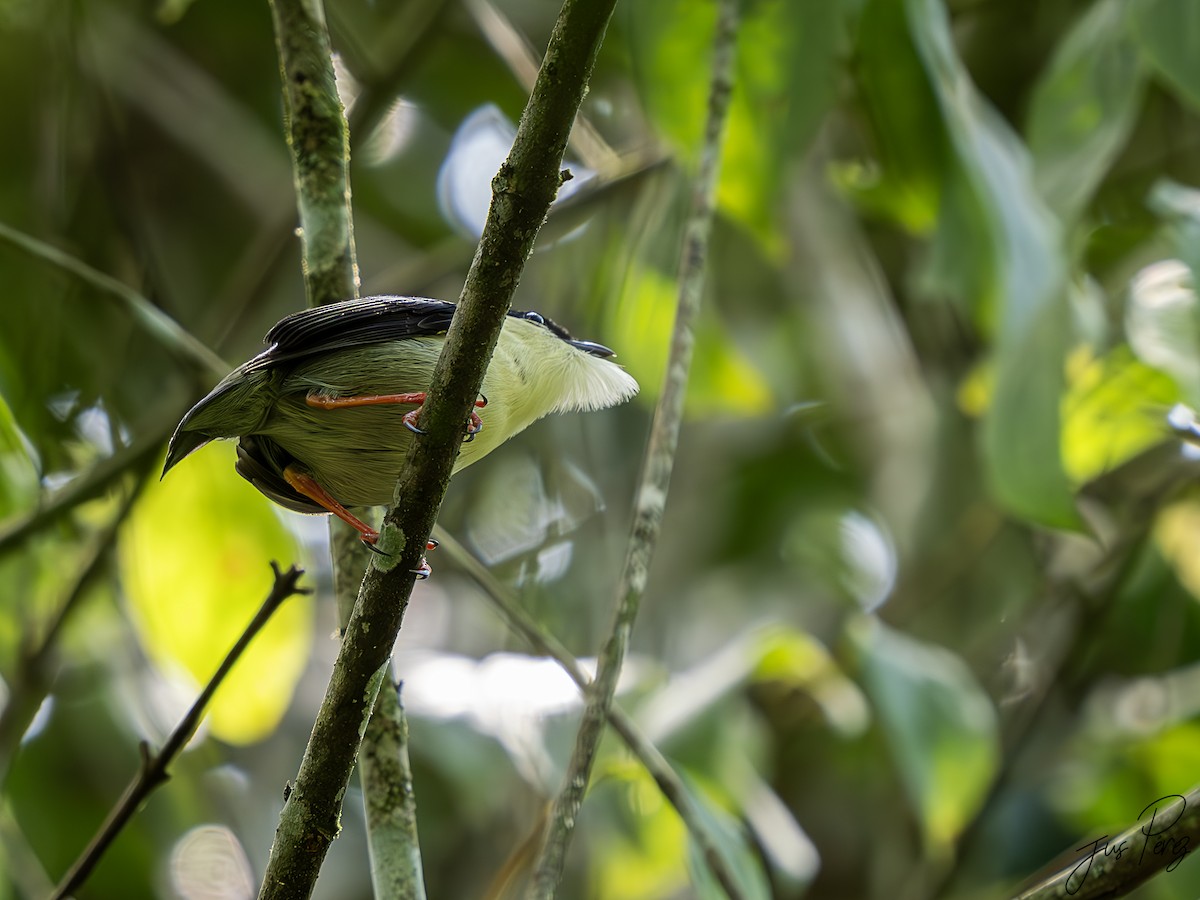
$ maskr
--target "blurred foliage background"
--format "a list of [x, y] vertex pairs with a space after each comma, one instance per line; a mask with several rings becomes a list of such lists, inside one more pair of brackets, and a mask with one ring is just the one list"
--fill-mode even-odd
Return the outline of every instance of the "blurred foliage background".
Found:
[[[1051, 858], [1134, 821], [1150, 802], [1200, 782], [1200, 507], [1195, 464], [1165, 425], [1173, 403], [1200, 403], [1200, 321], [1192, 275], [1200, 260], [1200, 21], [1187, 0], [747, 0], [703, 320], [678, 470], [621, 701], [689, 779], [760, 897], [1002, 897]], [[222, 690], [204, 728], [79, 897], [252, 897], [337, 647], [323, 521], [279, 511], [233, 473], [231, 446], [210, 446], [159, 483], [165, 437], [216, 376], [155, 325], [156, 309], [234, 365], [256, 352], [271, 323], [303, 304], [294, 204], [268, 5], [234, 0], [0, 0], [0, 474], [0, 898], [42, 897], [82, 848], [137, 767], [137, 742], [160, 743], [270, 588], [269, 559], [304, 564], [317, 595], [290, 600]], [[644, 386], [639, 401], [615, 411], [543, 421], [453, 483], [440, 519], [579, 656], [594, 654], [606, 629], [628, 524], [631, 491], [666, 353], [684, 211], [703, 120], [714, 6], [697, 0], [638, 0], [618, 5], [570, 153], [574, 175], [526, 269], [517, 300], [610, 347]], [[543, 47], [558, 7], [552, 0], [337, 0], [327, 10], [351, 127], [356, 237], [364, 291], [457, 298], [494, 173], [527, 95], [529, 48]], [[482, 897], [539, 821], [560, 774], [578, 706], [576, 691], [507, 632], [451, 558], [434, 556], [435, 578], [417, 587], [396, 654], [408, 710], [425, 870], [431, 897]], [[676, 816], [623, 746], [607, 742], [582, 819], [562, 896], [628, 900], [716, 896]], [[353, 788], [317, 896], [370, 896], [360, 799]], [[149, 298], [145, 308], [18, 245], [7, 228], [42, 241]], [[1146, 898], [1195, 898], [1200, 872], [1190, 861], [1138, 890]]]

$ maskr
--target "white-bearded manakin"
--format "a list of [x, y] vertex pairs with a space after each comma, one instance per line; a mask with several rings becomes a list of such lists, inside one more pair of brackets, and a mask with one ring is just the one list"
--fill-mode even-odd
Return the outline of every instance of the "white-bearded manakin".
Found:
[[[453, 303], [423, 298], [382, 296], [306, 309], [283, 318], [266, 334], [267, 349], [230, 373], [185, 415], [170, 440], [163, 475], [195, 449], [216, 438], [238, 438], [236, 471], [270, 499], [289, 509], [305, 513], [333, 513], [355, 528], [367, 545], [374, 545], [379, 533], [350, 513], [345, 507], [389, 505], [411, 441], [415, 439], [414, 417], [425, 397], [455, 307]], [[611, 360], [614, 352], [601, 345], [572, 338], [566, 330], [535, 312], [508, 313], [485, 377], [454, 472], [472, 464], [541, 417], [553, 412], [597, 410], [625, 402], [639, 391], [635, 379]]]

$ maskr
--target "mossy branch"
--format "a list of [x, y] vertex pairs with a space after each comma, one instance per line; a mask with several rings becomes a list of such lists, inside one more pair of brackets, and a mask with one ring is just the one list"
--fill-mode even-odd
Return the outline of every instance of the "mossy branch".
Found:
[[1194, 790], [1187, 795], [1174, 795], [1157, 799], [1142, 812], [1137, 822], [1116, 835], [1105, 835], [1097, 840], [1082, 842], [1080, 848], [1066, 854], [1069, 862], [1054, 870], [1052, 874], [1018, 895], [1016, 900], [1092, 900], [1123, 897], [1155, 875], [1175, 870], [1200, 841], [1200, 790]]
[[292, 153], [294, 178], [300, 218], [305, 285], [309, 307], [351, 299], [357, 295], [358, 277], [354, 249], [349, 180], [349, 140], [344, 112], [336, 90], [329, 37], [320, 0], [271, 0], [283, 90], [287, 141]]
[[426, 434], [414, 444], [398, 483], [394, 504], [386, 516], [378, 546], [386, 555], [374, 556], [347, 628], [337, 662], [294, 786], [286, 802], [259, 897], [309, 897], [325, 854], [338, 830], [341, 804], [369, 715], [385, 675], [428, 536], [436, 519], [463, 435], [462, 425], [472, 408], [522, 270], [542, 222], [561, 184], [560, 166], [570, 128], [579, 107], [615, 0], [566, 0], [556, 24], [532, 95], [521, 120], [511, 153], [493, 182], [493, 198], [485, 228], [435, 371], [420, 423]]

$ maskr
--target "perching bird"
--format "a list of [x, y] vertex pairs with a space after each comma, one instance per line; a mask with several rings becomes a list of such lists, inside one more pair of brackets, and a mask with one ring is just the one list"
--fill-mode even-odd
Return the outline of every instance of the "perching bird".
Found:
[[[333, 513], [352, 525], [369, 545], [379, 534], [345, 508], [389, 504], [414, 433], [413, 416], [424, 400], [455, 304], [431, 299], [383, 296], [302, 310], [281, 320], [265, 336], [269, 348], [233, 371], [183, 417], [170, 442], [163, 475], [195, 449], [216, 438], [239, 438], [236, 470], [269, 498], [291, 510], [307, 513]], [[639, 390], [636, 381], [610, 358], [614, 352], [599, 344], [573, 339], [563, 328], [534, 312], [508, 313], [477, 401], [454, 472], [472, 464], [538, 419], [552, 412], [603, 409], [630, 399]]]

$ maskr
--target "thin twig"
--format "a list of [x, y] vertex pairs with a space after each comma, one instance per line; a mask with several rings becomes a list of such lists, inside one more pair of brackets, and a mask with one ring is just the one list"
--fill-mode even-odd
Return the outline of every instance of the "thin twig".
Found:
[[59, 637], [68, 620], [77, 609], [98, 575], [103, 571], [108, 551], [140, 491], [144, 478], [139, 478], [107, 525], [94, 536], [84, 551], [78, 571], [55, 615], [37, 645], [23, 647], [8, 701], [0, 713], [0, 786], [4, 785], [18, 746], [46, 696], [49, 686], [48, 668]]
[[549, 42], [544, 63], [509, 156], [493, 181], [493, 199], [483, 234], [437, 364], [419, 423], [426, 432], [409, 454], [377, 546], [383, 553], [372, 558], [292, 792], [286, 801], [259, 897], [309, 897], [328, 846], [337, 834], [340, 807], [366, 722], [386, 672], [426, 542], [440, 507], [463, 435], [462, 424], [473, 406], [522, 269], [560, 183], [560, 164], [570, 128], [583, 96], [615, 0], [566, 0]]
[[713, 215], [723, 133], [733, 82], [739, 0], [721, 0], [718, 6], [707, 123], [680, 265], [677, 308], [663, 391], [656, 408], [634, 508], [634, 522], [611, 633], [599, 657], [597, 675], [589, 695], [563, 785], [554, 802], [542, 850], [537, 861], [529, 896], [538, 900], [552, 900], [562, 876], [566, 855], [611, 705], [623, 660], [645, 587], [649, 565], [658, 536], [677, 444], [694, 341], [693, 327], [702, 295], [706, 256]]
[[122, 301], [135, 319], [153, 336], [204, 371], [222, 378], [229, 370], [229, 366], [218, 356], [165, 313], [131, 287], [97, 270], [59, 249], [0, 223], [0, 238], [18, 247], [24, 251], [72, 274], [102, 291]]
[[0, 557], [81, 504], [99, 495], [131, 469], [138, 469], [156, 457], [170, 434], [178, 415], [172, 412], [171, 425], [139, 436], [129, 445], [100, 460], [91, 468], [78, 476], [43, 502], [33, 511], [0, 529]]
[[[394, 103], [399, 89], [420, 59], [422, 52], [432, 44], [428, 36], [454, 7], [448, 0], [424, 0], [419, 3], [408, 3], [397, 5], [395, 14], [385, 27], [384, 33], [376, 43], [386, 49], [386, 68], [361, 79], [364, 83], [348, 115], [350, 133], [357, 142], [370, 137]], [[336, 28], [338, 22], [339, 7], [335, 6], [330, 11]]]
[[227, 655], [193, 705], [168, 738], [158, 753], [152, 755], [146, 742], [140, 744], [142, 759], [138, 772], [89, 845], [71, 867], [57, 887], [50, 900], [59, 900], [73, 894], [84, 882], [109, 846], [149, 794], [169, 778], [168, 767], [185, 747], [199, 726], [208, 705], [221, 683], [252, 641], [286, 599], [294, 595], [310, 593], [296, 584], [304, 571], [293, 566], [283, 573], [273, 561], [274, 584], [259, 610]]
[[[671, 764], [620, 705], [614, 702], [607, 711], [608, 722], [655, 781], [663, 795], [674, 808], [701, 852], [711, 872], [731, 900], [740, 900], [745, 896], [738, 884], [729, 863], [711, 834], [691, 795]], [[524, 639], [536, 651], [556, 661], [586, 696], [593, 680], [575, 658], [553, 635], [543, 629], [489, 570], [452, 536], [439, 527], [433, 532], [443, 551], [473, 579], [508, 627]]]
[[[528, 92], [532, 91], [539, 68], [539, 61], [535, 51], [499, 8], [489, 0], [467, 0], [465, 5], [483, 34], [496, 52], [505, 62], [521, 87]], [[612, 175], [619, 166], [618, 156], [587, 117], [579, 113], [569, 139], [571, 147], [584, 165], [607, 176]]]

